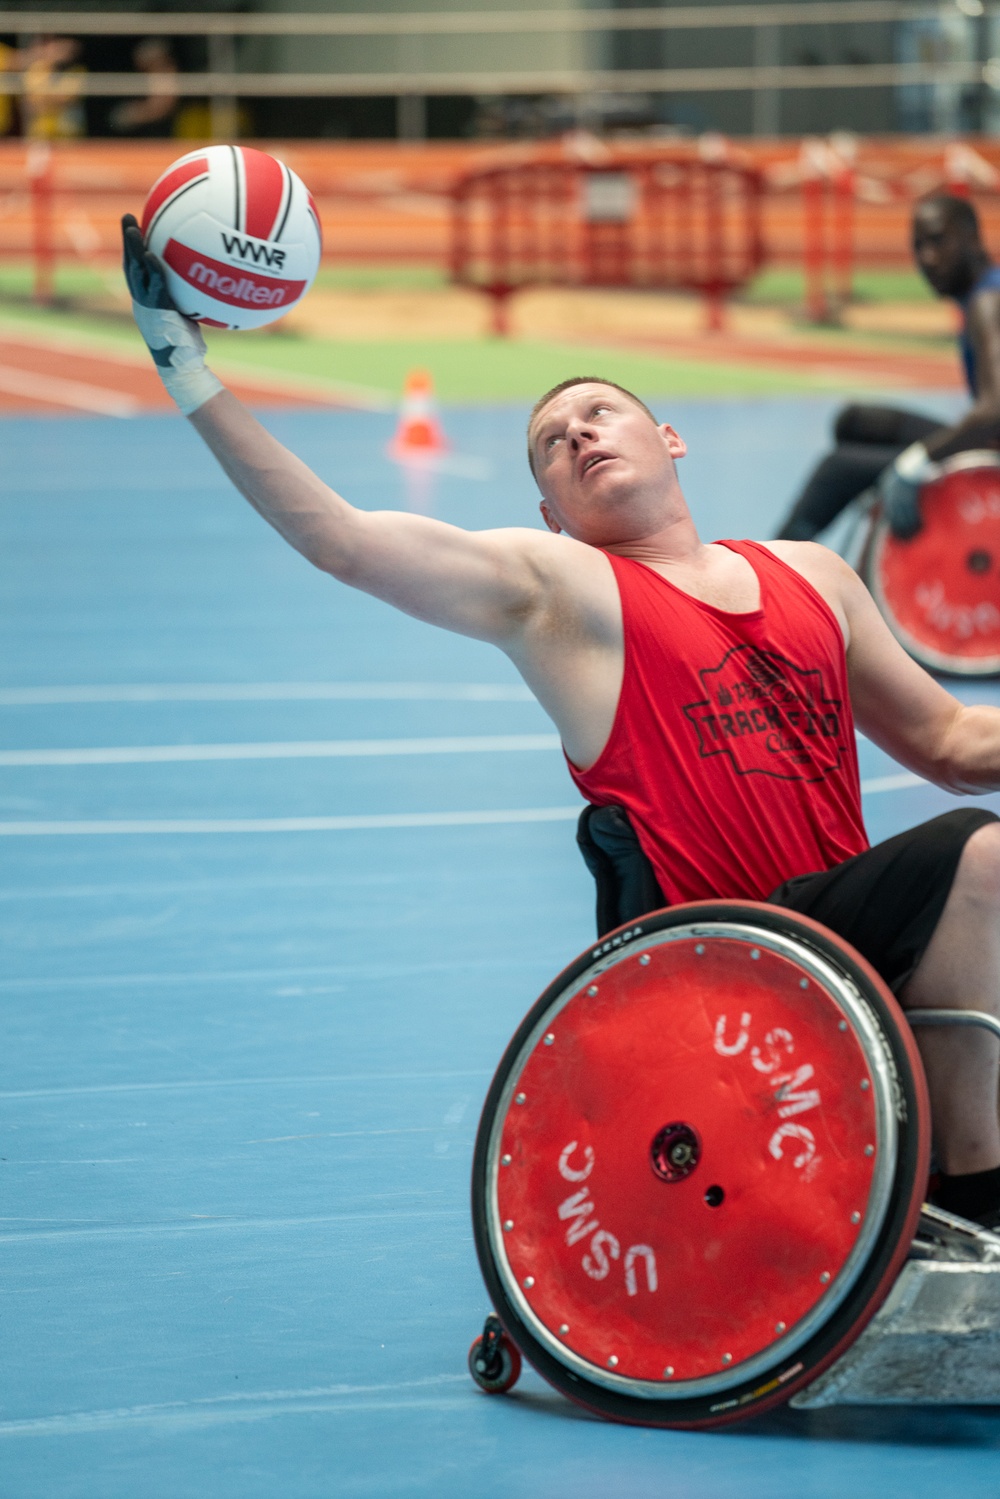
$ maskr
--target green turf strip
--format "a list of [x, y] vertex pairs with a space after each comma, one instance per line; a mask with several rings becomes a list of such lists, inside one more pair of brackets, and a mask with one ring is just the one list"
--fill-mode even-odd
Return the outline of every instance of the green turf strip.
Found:
[[[855, 301], [867, 304], [894, 302], [924, 303], [935, 300], [935, 295], [917, 270], [858, 270], [852, 276], [852, 296]], [[740, 300], [756, 304], [803, 307], [806, 296], [805, 274], [793, 268], [773, 268], [764, 270], [740, 296]]]
[[650, 395], [718, 397], [798, 391], [805, 385], [815, 388], [843, 388], [849, 383], [733, 364], [729, 365], [636, 354], [620, 348], [514, 339], [370, 342], [366, 343], [272, 336], [214, 334], [209, 345], [231, 364], [244, 361], [258, 368], [358, 384], [390, 391], [400, 391], [407, 373], [417, 365], [430, 369], [439, 399], [459, 404], [533, 400], [545, 389], [576, 374], [601, 376]]
[[[220, 364], [365, 387], [393, 399], [401, 390], [407, 372], [417, 366], [430, 368], [438, 397], [445, 402], [481, 404], [532, 400], [547, 388], [572, 375], [601, 375], [649, 396], [720, 398], [858, 388], [857, 378], [807, 370], [794, 372], [635, 353], [609, 345], [603, 346], [509, 339], [361, 342], [334, 341], [277, 332], [236, 334], [207, 330], [210, 349]], [[95, 348], [103, 344], [140, 348], [139, 337], [126, 319], [4, 305], [0, 300], [0, 317], [11, 331], [17, 327], [89, 340]]]

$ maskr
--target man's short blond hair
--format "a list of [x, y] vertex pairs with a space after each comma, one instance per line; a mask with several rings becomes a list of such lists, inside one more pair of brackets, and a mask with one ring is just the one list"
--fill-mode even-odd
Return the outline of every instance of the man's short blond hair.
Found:
[[531, 440], [531, 432], [536, 419], [549, 402], [564, 391], [579, 384], [598, 384], [608, 386], [619, 391], [642, 410], [656, 426], [660, 424], [654, 414], [644, 402], [632, 392], [614, 381], [600, 376], [576, 376], [564, 380], [549, 390], [537, 400], [530, 414], [527, 429], [527, 445], [529, 466], [533, 475], [537, 477], [534, 465]]

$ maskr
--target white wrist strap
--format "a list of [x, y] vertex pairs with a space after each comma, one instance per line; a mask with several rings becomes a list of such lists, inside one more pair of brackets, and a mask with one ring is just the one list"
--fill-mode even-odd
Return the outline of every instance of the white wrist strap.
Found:
[[133, 301], [132, 305], [135, 321], [153, 356], [159, 374], [167, 391], [184, 415], [191, 414], [225, 387], [205, 366], [206, 345], [197, 324], [176, 311], [145, 307]]
[[902, 478], [916, 484], [925, 482], [935, 474], [937, 468], [931, 461], [925, 445], [919, 441], [914, 443], [897, 456], [893, 466], [897, 474]]

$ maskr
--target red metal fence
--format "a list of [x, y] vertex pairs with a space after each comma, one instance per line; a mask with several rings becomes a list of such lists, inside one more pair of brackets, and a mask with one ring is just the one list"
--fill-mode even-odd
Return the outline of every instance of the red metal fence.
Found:
[[765, 261], [760, 212], [763, 179], [752, 167], [670, 156], [659, 151], [646, 157], [609, 155], [598, 164], [577, 162], [533, 162], [488, 168], [465, 175], [455, 186], [450, 267], [453, 281], [483, 290], [492, 299], [494, 332], [505, 333], [508, 300], [515, 291], [535, 284], [696, 291], [706, 298], [711, 328], [721, 326], [723, 297], [748, 284]]

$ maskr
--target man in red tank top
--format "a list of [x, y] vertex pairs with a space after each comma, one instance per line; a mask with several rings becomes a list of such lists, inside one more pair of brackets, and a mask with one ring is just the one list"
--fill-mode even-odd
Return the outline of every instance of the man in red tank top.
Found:
[[[126, 269], [139, 323], [167, 388], [250, 504], [317, 567], [422, 619], [494, 644], [506, 652], [556, 723], [576, 782], [611, 825], [600, 830], [600, 857], [637, 834], [645, 856], [638, 894], [654, 904], [706, 894], [763, 896], [814, 913], [867, 952], [906, 1006], [974, 1008], [1000, 1013], [1000, 823], [990, 814], [957, 813], [868, 851], [861, 816], [853, 721], [902, 764], [955, 793], [1000, 790], [1000, 709], [962, 705], [902, 652], [855, 573], [830, 551], [807, 542], [705, 544], [699, 537], [678, 481], [676, 462], [686, 451], [682, 438], [621, 387], [591, 377], [565, 382], [538, 402], [529, 425], [529, 459], [541, 492], [546, 530], [512, 528], [472, 533], [417, 514], [358, 511], [277, 442], [206, 368], [199, 330], [171, 306], [159, 265], [135, 234], [126, 233]], [[997, 1042], [976, 1031], [921, 1031], [946, 1206], [987, 1221], [1000, 1217], [1000, 1139]]]

